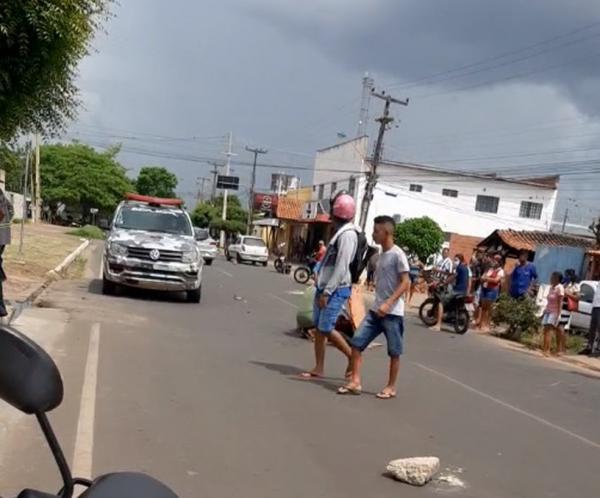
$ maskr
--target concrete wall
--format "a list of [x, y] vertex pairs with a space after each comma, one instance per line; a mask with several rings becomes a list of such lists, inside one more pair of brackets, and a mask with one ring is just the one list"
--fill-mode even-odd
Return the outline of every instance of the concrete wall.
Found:
[[14, 209], [14, 215], [13, 219], [23, 219], [24, 199], [23, 195], [18, 193], [9, 192], [5, 192], [6, 196], [12, 204]]

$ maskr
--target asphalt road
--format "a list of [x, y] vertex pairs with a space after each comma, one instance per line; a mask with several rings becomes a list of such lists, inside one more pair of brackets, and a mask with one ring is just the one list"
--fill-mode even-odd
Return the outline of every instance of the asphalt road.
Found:
[[[66, 390], [66, 403], [51, 415], [70, 461], [85, 472], [91, 467], [95, 475], [117, 469], [143, 470], [167, 482], [182, 497], [328, 497], [423, 497], [445, 495], [468, 497], [547, 497], [592, 498], [600, 488], [600, 379], [588, 373], [501, 348], [494, 341], [471, 334], [462, 337], [428, 331], [409, 316], [397, 400], [379, 401], [372, 396], [384, 383], [387, 365], [384, 347], [367, 352], [362, 397], [337, 397], [345, 362], [334, 349], [327, 349], [327, 378], [317, 383], [298, 380], [296, 374], [312, 365], [312, 345], [293, 333], [299, 286], [271, 269], [218, 262], [205, 269], [203, 304], [187, 304], [177, 297], [135, 292], [118, 297], [102, 297], [98, 279], [75, 282], [58, 282], [44, 298], [40, 309], [28, 310], [20, 320], [21, 326], [45, 344], [62, 367]], [[5, 435], [0, 452], [0, 495], [9, 497], [28, 485], [50, 491], [59, 484], [52, 463], [32, 422], [0, 409]], [[413, 488], [382, 476], [387, 461], [404, 456], [440, 456], [443, 473], [460, 478], [465, 487], [436, 481], [423, 488]], [[89, 268], [99, 267], [95, 255]]]

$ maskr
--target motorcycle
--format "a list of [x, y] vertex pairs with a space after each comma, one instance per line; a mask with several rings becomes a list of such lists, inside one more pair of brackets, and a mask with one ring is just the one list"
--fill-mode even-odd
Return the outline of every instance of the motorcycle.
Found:
[[110, 498], [126, 496], [130, 498], [178, 498], [176, 494], [164, 484], [145, 474], [132, 472], [122, 472], [106, 474], [93, 480], [73, 476], [58, 440], [46, 414], [59, 406], [63, 399], [64, 389], [60, 372], [51, 357], [37, 344], [10, 326], [0, 326], [0, 399], [25, 414], [34, 415], [38, 422], [59, 470], [64, 485], [56, 495], [30, 489], [23, 490], [16, 498], [73, 498], [75, 486], [87, 488], [79, 497], [84, 498]]
[[295, 270], [293, 275], [296, 282], [300, 284], [304, 284], [308, 283], [310, 279], [314, 272], [314, 269], [317, 263], [316, 259], [313, 257], [306, 257], [306, 264], [300, 266]]
[[286, 245], [284, 241], [277, 246], [277, 248], [275, 251], [275, 255], [276, 257], [274, 261], [274, 267], [278, 273], [287, 274], [291, 273], [291, 264], [287, 263], [283, 249]]
[[462, 335], [468, 331], [470, 320], [470, 315], [466, 305], [473, 303], [473, 296], [461, 295], [452, 295], [448, 300], [447, 295], [447, 286], [439, 284], [438, 282], [434, 282], [429, 285], [428, 292], [429, 296], [421, 305], [419, 309], [419, 316], [423, 323], [428, 326], [436, 325], [437, 320], [438, 306], [442, 301], [444, 310], [443, 322], [452, 324], [456, 333]]

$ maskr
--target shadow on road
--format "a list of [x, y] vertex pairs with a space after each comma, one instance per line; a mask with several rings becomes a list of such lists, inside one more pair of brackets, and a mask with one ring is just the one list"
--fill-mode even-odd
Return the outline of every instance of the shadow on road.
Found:
[[[178, 303], [186, 303], [185, 293], [181, 292], [165, 292], [149, 290], [120, 286], [115, 296], [121, 298], [128, 298], [143, 301], [156, 301]], [[92, 279], [89, 284], [88, 289], [89, 293], [98, 295], [102, 295], [102, 279]]]
[[301, 378], [300, 376], [305, 370], [289, 365], [255, 361], [250, 361], [251, 364], [257, 365], [278, 373], [293, 381], [317, 385], [331, 392], [337, 392], [338, 388], [342, 385], [343, 380], [330, 378], [308, 379]]

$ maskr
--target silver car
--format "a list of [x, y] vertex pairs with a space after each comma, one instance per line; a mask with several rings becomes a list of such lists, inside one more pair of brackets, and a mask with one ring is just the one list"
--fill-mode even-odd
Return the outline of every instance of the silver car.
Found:
[[103, 263], [103, 294], [114, 294], [118, 286], [125, 286], [164, 291], [186, 291], [188, 302], [201, 302], [201, 293], [203, 260], [196, 243], [190, 218], [180, 205], [162, 204], [158, 198], [155, 203], [149, 197], [147, 202], [136, 200], [128, 200], [121, 203], [117, 208], [106, 244]]
[[209, 230], [205, 228], [201, 228], [195, 227], [194, 230], [195, 237], [199, 251], [206, 265], [210, 266], [218, 254], [217, 243], [210, 235]]

